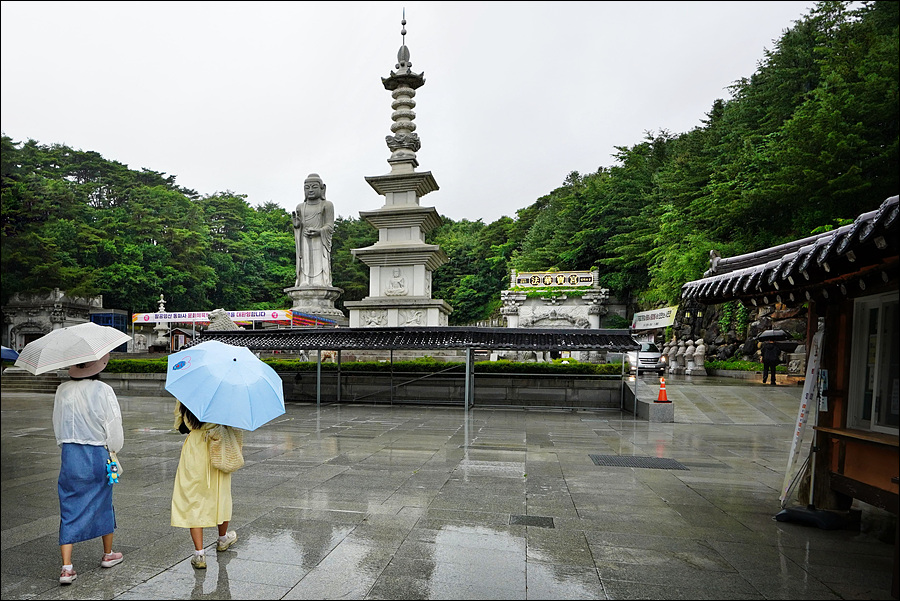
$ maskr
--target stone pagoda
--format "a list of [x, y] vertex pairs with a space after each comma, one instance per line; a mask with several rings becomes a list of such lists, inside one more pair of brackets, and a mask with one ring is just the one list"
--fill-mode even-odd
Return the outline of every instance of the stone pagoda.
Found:
[[452, 309], [445, 301], [431, 298], [433, 272], [448, 260], [439, 246], [425, 243], [425, 234], [442, 224], [441, 219], [434, 207], [419, 206], [420, 197], [439, 188], [431, 172], [417, 172], [418, 163], [416, 153], [421, 145], [413, 122], [416, 90], [425, 84], [424, 73], [413, 73], [409, 50], [405, 44], [405, 17], [401, 22], [402, 44], [398, 53], [398, 62], [388, 78], [382, 78], [384, 88], [393, 94], [392, 134], [385, 138], [391, 153], [389, 160], [390, 174], [365, 178], [371, 187], [384, 198], [384, 205], [375, 211], [360, 211], [360, 216], [379, 231], [378, 241], [370, 247], [352, 249], [352, 254], [370, 267], [369, 295], [360, 301], [344, 301], [350, 313], [350, 327], [446, 326]]

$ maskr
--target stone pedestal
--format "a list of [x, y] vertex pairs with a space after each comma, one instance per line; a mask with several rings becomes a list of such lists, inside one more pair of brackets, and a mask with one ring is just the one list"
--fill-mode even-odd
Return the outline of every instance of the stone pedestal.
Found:
[[292, 310], [297, 312], [316, 317], [321, 317], [335, 322], [340, 326], [345, 326], [349, 323], [347, 317], [338, 309], [334, 306], [334, 302], [342, 295], [343, 289], [337, 287], [313, 286], [296, 286], [283, 289], [292, 300]]
[[448, 317], [452, 310], [446, 302], [440, 299], [421, 298], [386, 298], [368, 297], [360, 301], [344, 301], [350, 312], [350, 327], [407, 327], [430, 326], [448, 326]]

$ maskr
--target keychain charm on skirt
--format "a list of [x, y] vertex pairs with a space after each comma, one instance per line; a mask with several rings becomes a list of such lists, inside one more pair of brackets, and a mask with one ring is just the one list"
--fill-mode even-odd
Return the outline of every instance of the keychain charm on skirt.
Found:
[[119, 470], [117, 462], [110, 459], [107, 462], [106, 470], [107, 472], [108, 483], [112, 485], [118, 482], [119, 474]]

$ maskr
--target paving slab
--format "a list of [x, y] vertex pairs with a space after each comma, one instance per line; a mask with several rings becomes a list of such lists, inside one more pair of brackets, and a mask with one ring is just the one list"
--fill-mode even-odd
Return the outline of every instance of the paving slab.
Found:
[[[51, 425], [53, 394], [2, 391], [2, 463], [0, 469], [2, 540], [2, 599], [869, 599], [889, 599], [894, 546], [857, 529], [827, 531], [774, 520], [802, 388], [724, 379], [671, 377], [666, 380], [668, 398], [675, 405], [673, 423], [651, 423], [617, 410], [552, 410], [374, 404], [288, 404], [286, 414], [245, 436], [246, 466], [233, 475], [235, 545], [222, 554], [215, 552], [215, 529], [206, 529], [208, 569], [193, 570], [189, 532], [168, 525], [172, 488], [183, 436], [172, 430], [171, 397], [119, 396], [126, 434], [122, 477], [113, 494], [118, 522], [114, 545], [126, 560], [112, 569], [99, 568], [100, 539], [75, 544], [74, 563], [80, 577], [70, 586], [59, 586], [58, 509], [56, 486], [60, 460]], [[683, 468], [635, 465], [597, 465], [590, 455], [673, 460]], [[645, 376], [639, 383], [639, 396], [657, 397], [658, 380]]]

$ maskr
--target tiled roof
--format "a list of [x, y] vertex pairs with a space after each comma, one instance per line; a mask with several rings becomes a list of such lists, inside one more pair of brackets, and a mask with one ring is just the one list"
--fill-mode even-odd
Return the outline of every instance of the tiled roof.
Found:
[[702, 278], [686, 283], [682, 288], [682, 299], [708, 304], [715, 304], [737, 299], [766, 304], [777, 302], [804, 302], [818, 295], [826, 297], [833, 292], [843, 295], [864, 290], [868, 286], [898, 279], [898, 196], [891, 196], [877, 209], [858, 216], [853, 223], [818, 235], [736, 257], [720, 259]]
[[194, 340], [194, 344], [213, 339], [229, 344], [248, 347], [253, 350], [301, 350], [382, 349], [386, 350], [411, 349], [462, 349], [469, 348], [482, 350], [605, 350], [621, 352], [638, 348], [628, 330], [579, 329], [482, 328], [478, 327], [399, 327], [395, 328], [302, 328], [269, 330], [205, 331]]

